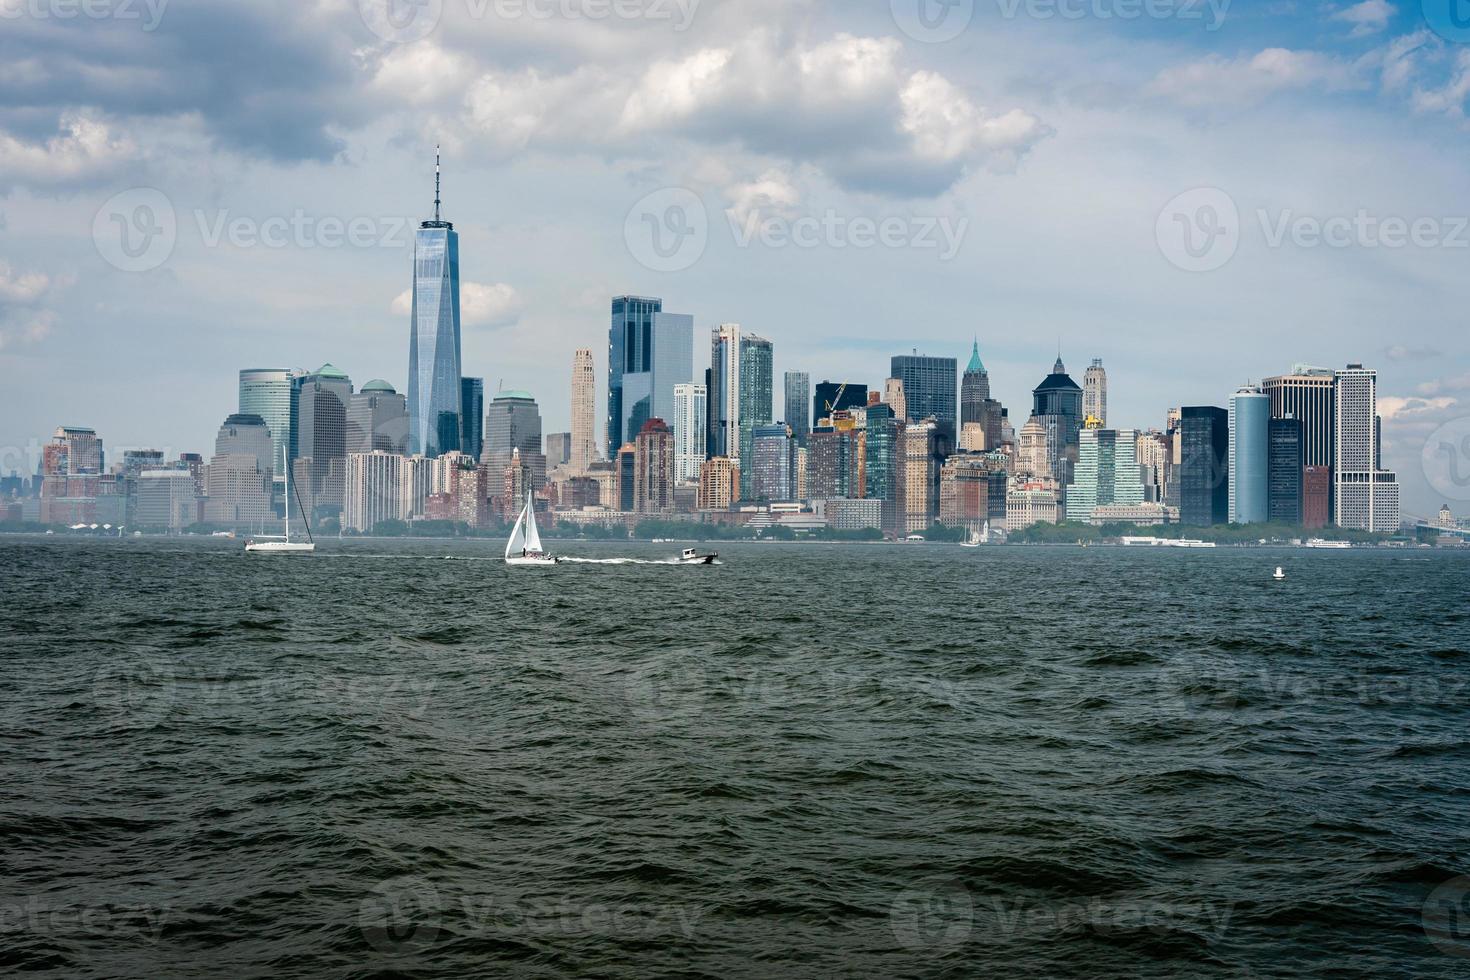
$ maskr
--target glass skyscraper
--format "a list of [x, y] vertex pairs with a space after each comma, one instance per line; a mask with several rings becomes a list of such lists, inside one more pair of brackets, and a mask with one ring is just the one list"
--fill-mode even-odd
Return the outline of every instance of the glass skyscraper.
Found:
[[461, 426], [460, 451], [478, 461], [483, 453], [485, 412], [484, 391], [484, 378], [461, 378]]
[[440, 219], [439, 168], [436, 156], [435, 219], [422, 222], [415, 236], [413, 304], [410, 347], [408, 398], [410, 425], [410, 453], [433, 457], [459, 449], [462, 427], [460, 278], [458, 237], [451, 223]]
[[1066, 521], [1090, 523], [1095, 508], [1112, 505], [1134, 505], [1143, 503], [1145, 495], [1137, 454], [1138, 434], [1137, 430], [1113, 430], [1091, 427], [1079, 432], [1079, 452], [1074, 481], [1067, 489], [1065, 505]]
[[285, 478], [281, 454], [293, 448], [292, 420], [297, 413], [298, 381], [299, 372], [283, 369], [245, 369], [239, 373], [239, 414], [256, 416], [262, 419], [270, 432], [272, 444], [272, 467], [276, 474], [276, 482], [283, 482]]
[[661, 299], [644, 297], [622, 296], [613, 299], [609, 339], [609, 388], [608, 437], [610, 446], [615, 448], [635, 441], [647, 421], [657, 417], [671, 424], [675, 414], [674, 390], [677, 385], [693, 384], [693, 316], [663, 313]]
[[1228, 468], [1229, 428], [1227, 411], [1217, 407], [1182, 407], [1179, 422], [1180, 444], [1180, 461], [1178, 465], [1180, 493], [1180, 522], [1185, 525], [1209, 526], [1227, 523], [1229, 515]]
[[1233, 524], [1263, 523], [1269, 519], [1269, 444], [1270, 398], [1259, 388], [1253, 385], [1240, 388], [1231, 398], [1229, 413], [1230, 444], [1229, 453], [1229, 521]]
[[915, 352], [911, 355], [892, 357], [890, 377], [903, 381], [908, 421], [917, 422], [932, 416], [937, 420], [939, 430], [952, 442], [958, 432], [957, 411], [958, 364], [955, 358], [921, 356]]
[[809, 373], [789, 371], [784, 374], [784, 419], [791, 427], [799, 445], [806, 446], [815, 420], [809, 413], [808, 407], [811, 394]]
[[[773, 423], [773, 401], [774, 369], [773, 346], [770, 341], [752, 334], [743, 334], [740, 338], [739, 361], [739, 436], [740, 458], [749, 461], [752, 457], [752, 449], [755, 430]], [[744, 466], [741, 475], [743, 496], [751, 493], [753, 472], [750, 467]]]
[[1268, 475], [1269, 519], [1272, 523], [1299, 525], [1303, 523], [1303, 497], [1304, 453], [1301, 421], [1295, 418], [1272, 418], [1269, 423], [1268, 435], [1269, 449]]

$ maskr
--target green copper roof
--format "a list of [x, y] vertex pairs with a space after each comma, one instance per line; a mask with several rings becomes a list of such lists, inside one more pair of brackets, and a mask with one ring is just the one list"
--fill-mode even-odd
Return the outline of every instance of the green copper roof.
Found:
[[348, 375], [344, 372], [336, 368], [329, 363], [323, 365], [314, 375], [321, 377], [328, 377], [336, 379], [347, 379]]
[[972, 356], [966, 369], [966, 373], [971, 374], [985, 373], [985, 368], [981, 359], [978, 348], [978, 339], [976, 339], [972, 351]]
[[519, 400], [534, 401], [533, 397], [530, 393], [519, 390], [507, 390], [496, 393], [495, 401], [512, 399]]
[[392, 394], [396, 394], [394, 387], [386, 381], [380, 379], [376, 379], [365, 383], [359, 391], [366, 393], [368, 392]]

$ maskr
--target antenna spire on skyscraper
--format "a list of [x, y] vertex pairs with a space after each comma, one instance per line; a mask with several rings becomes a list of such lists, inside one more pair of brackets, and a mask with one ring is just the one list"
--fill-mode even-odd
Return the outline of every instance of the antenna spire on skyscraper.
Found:
[[441, 208], [440, 191], [440, 146], [436, 144], [435, 187], [435, 211], [434, 218], [435, 222], [439, 222], [441, 218], [440, 212]]

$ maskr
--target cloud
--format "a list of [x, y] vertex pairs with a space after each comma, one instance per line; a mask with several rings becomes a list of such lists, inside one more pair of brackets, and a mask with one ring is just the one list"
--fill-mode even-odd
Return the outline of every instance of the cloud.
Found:
[[667, 156], [667, 139], [685, 156], [693, 149], [737, 149], [793, 166], [814, 165], [842, 186], [876, 191], [931, 196], [943, 192], [971, 170], [1012, 171], [1029, 149], [1052, 132], [1039, 118], [1020, 108], [992, 112], [940, 73], [902, 67], [903, 48], [896, 40], [841, 34], [813, 46], [786, 42], [760, 29], [722, 45], [647, 64], [582, 66], [556, 75], [532, 67], [515, 72], [487, 71], [469, 85], [457, 123], [432, 120], [434, 128], [460, 130], [496, 155], [509, 156], [529, 150], [582, 154], [595, 147], [621, 159], [639, 160]]
[[1416, 347], [1410, 347], [1403, 345], [1393, 345], [1384, 349], [1384, 356], [1391, 361], [1403, 361], [1436, 359], [1442, 357], [1442, 352], [1435, 348], [1426, 346]]
[[0, 260], [0, 350], [18, 344], [35, 344], [49, 336], [58, 322], [57, 314], [43, 305], [48, 296], [71, 284], [71, 276], [55, 277], [40, 272], [15, 270], [7, 261]]
[[1399, 423], [1434, 420], [1441, 413], [1456, 407], [1458, 403], [1455, 398], [1445, 396], [1429, 398], [1392, 396], [1380, 396], [1378, 400], [1378, 413], [1386, 423]]
[[1455, 59], [1452, 75], [1444, 85], [1438, 88], [1416, 88], [1412, 98], [1412, 104], [1416, 112], [1431, 114], [1442, 114], [1455, 119], [1465, 119], [1464, 109], [1466, 101], [1470, 96], [1470, 50], [1461, 49]]
[[1270, 47], [1254, 55], [1227, 59], [1214, 54], [1188, 64], [1162, 70], [1146, 88], [1149, 93], [1188, 107], [1199, 108], [1253, 106], [1280, 92], [1311, 89], [1339, 91], [1363, 87], [1352, 66], [1334, 57], [1317, 52]]
[[1426, 397], [1439, 395], [1444, 392], [1461, 392], [1470, 391], [1470, 372], [1456, 377], [1437, 379], [1419, 384], [1416, 389], [1419, 394]]
[[733, 184], [726, 191], [731, 203], [725, 212], [738, 224], [745, 225], [753, 215], [793, 217], [801, 202], [801, 192], [794, 186], [791, 176], [781, 169], [770, 169], [753, 181]]
[[139, 147], [128, 136], [115, 134], [107, 122], [89, 113], [69, 112], [61, 117], [59, 133], [44, 141], [27, 141], [0, 129], [0, 191], [19, 185], [52, 188], [77, 186], [108, 177], [140, 157]]
[[[461, 320], [463, 326], [489, 328], [509, 326], [517, 323], [524, 310], [524, 303], [515, 288], [505, 283], [483, 284], [461, 280]], [[406, 317], [412, 316], [412, 289], [395, 296], [390, 308], [395, 315]]]
[[1362, 37], [1382, 32], [1395, 12], [1395, 8], [1384, 0], [1364, 0], [1354, 5], [1340, 10], [1332, 14], [1329, 19], [1351, 25], [1350, 37]]

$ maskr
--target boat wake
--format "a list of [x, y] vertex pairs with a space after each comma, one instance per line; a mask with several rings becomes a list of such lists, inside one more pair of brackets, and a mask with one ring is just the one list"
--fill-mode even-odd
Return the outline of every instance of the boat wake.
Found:
[[596, 559], [568, 557], [561, 557], [560, 561], [565, 564], [614, 565], [642, 565], [665, 566], [678, 566], [688, 564], [676, 559], [657, 560], [626, 558]]

